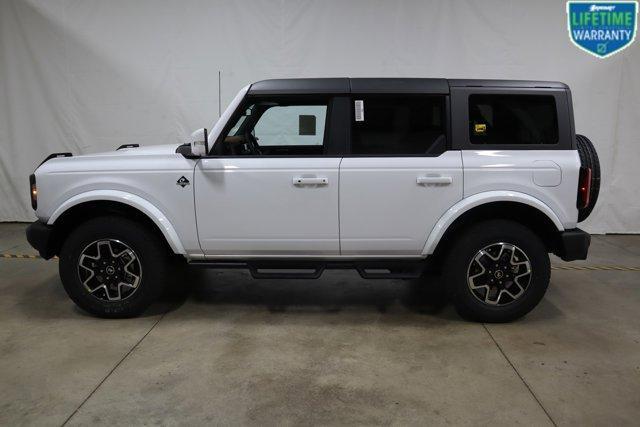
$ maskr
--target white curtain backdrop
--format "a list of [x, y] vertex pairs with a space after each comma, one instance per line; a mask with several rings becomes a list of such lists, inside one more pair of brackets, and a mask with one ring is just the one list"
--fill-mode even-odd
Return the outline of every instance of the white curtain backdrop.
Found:
[[615, 56], [602, 61], [574, 47], [567, 36], [565, 1], [366, 1], [286, 0], [257, 1], [165, 0], [0, 0], [0, 221], [33, 220], [28, 197], [28, 176], [50, 152], [70, 151], [76, 154], [109, 150], [125, 143], [152, 144], [185, 142], [192, 129], [211, 126], [218, 115], [218, 70], [222, 72], [221, 100], [223, 110], [239, 88], [252, 81], [269, 78], [342, 76], [486, 78], [561, 80], [572, 87], [577, 131], [590, 137], [597, 147], [604, 172], [600, 202], [584, 227], [593, 232], [640, 232], [640, 41]]

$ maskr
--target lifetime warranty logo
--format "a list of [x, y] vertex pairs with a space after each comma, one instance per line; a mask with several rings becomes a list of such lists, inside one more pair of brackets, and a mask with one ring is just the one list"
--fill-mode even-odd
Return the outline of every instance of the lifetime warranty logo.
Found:
[[638, 1], [619, 1], [615, 2], [603, 1], [598, 2], [568, 1], [567, 9], [569, 37], [573, 43], [581, 49], [599, 58], [605, 58], [621, 51], [627, 47], [635, 40], [637, 24]]

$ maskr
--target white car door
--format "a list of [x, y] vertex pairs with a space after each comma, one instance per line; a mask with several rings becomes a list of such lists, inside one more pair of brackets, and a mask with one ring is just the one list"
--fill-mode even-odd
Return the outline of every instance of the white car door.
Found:
[[327, 102], [288, 105], [277, 100], [247, 103], [246, 108], [224, 140], [226, 154], [201, 159], [195, 169], [195, 198], [198, 233], [201, 247], [205, 255], [232, 257], [339, 255], [338, 197], [338, 171], [340, 157], [330, 157], [323, 155], [326, 137]]
[[404, 97], [356, 96], [354, 98], [355, 113], [352, 125], [351, 155], [344, 158], [340, 166], [340, 216], [341, 254], [346, 255], [379, 256], [420, 256], [429, 234], [440, 217], [463, 197], [463, 178], [461, 151], [447, 151], [444, 96]]

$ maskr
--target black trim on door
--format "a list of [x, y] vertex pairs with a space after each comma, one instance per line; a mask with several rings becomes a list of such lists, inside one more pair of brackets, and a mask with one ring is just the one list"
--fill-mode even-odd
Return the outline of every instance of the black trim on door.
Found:
[[328, 136], [325, 152], [326, 156], [342, 156], [347, 153], [350, 141], [350, 98], [347, 96], [340, 96], [332, 98], [331, 103], [327, 126], [329, 130], [327, 134]]

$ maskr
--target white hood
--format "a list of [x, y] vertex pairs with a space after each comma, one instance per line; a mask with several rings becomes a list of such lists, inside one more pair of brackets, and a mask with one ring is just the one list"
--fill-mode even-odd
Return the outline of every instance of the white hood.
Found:
[[181, 144], [164, 144], [162, 145], [157, 145], [145, 146], [130, 148], [124, 148], [117, 150], [106, 152], [88, 154], [84, 155], [76, 156], [74, 157], [83, 157], [85, 156], [90, 157], [99, 156], [140, 155], [153, 155], [170, 154], [175, 153], [176, 149]]

